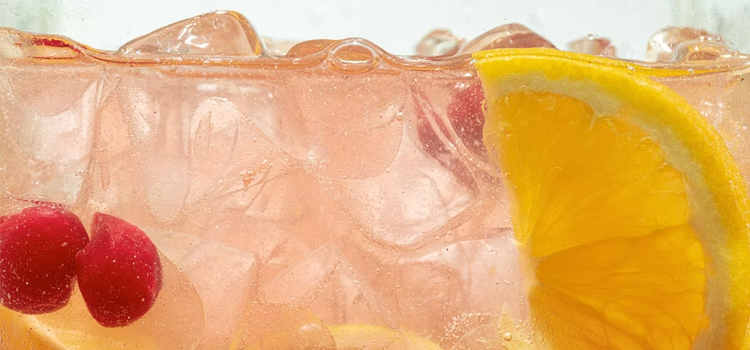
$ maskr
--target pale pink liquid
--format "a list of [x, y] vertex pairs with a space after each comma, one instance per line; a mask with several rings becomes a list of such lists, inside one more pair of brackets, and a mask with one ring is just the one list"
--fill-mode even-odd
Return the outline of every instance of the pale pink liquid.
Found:
[[[82, 331], [81, 338], [105, 336], [124, 347], [227, 349], [242, 326], [242, 313], [253, 303], [289, 304], [311, 312], [327, 325], [368, 324], [416, 333], [446, 348], [483, 348], [477, 341], [491, 333], [493, 321], [503, 312], [522, 323], [529, 315], [502, 184], [482, 152], [481, 138], [452, 111], [478, 108], [457, 96], [479, 83], [467, 53], [486, 48], [551, 46], [549, 42], [522, 27], [503, 27], [454, 49], [447, 33], [437, 33], [432, 46], [421, 46], [420, 52], [447, 55], [442, 58], [395, 58], [364, 40], [314, 41], [298, 44], [284, 57], [270, 57], [243, 18], [231, 13], [208, 15], [173, 25], [126, 45], [116, 54], [93, 51], [72, 42], [0, 30], [0, 190], [9, 197], [67, 203], [87, 224], [95, 211], [116, 215], [144, 229], [164, 255], [166, 284], [154, 309], [135, 324], [118, 330], [97, 327], [77, 294], [66, 309], [38, 318], [49, 326]], [[657, 79], [681, 93], [717, 127], [748, 177], [750, 162], [747, 150], [750, 84], [745, 58], [719, 56], [699, 61], [668, 63], [669, 67], [710, 67], [714, 73]], [[592, 53], [612, 55], [615, 50], [599, 39], [578, 45]], [[5, 198], [0, 203], [0, 214], [13, 213], [27, 203]], [[210, 44], [189, 46], [174, 33], [187, 33]]]

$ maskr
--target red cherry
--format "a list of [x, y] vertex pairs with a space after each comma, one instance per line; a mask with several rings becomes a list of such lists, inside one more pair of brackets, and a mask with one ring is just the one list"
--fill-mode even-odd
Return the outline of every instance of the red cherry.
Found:
[[[477, 157], [483, 157], [486, 152], [482, 141], [483, 133], [484, 117], [482, 103], [484, 99], [483, 90], [480, 83], [468, 84], [455, 84], [451, 100], [446, 107], [446, 119], [462, 144]], [[417, 130], [419, 138], [427, 154], [440, 162], [444, 167], [452, 172], [460, 182], [469, 187], [476, 186], [475, 179], [464, 163], [457, 158], [456, 154], [450, 151], [451, 145], [443, 142], [438, 136], [437, 129], [447, 138], [446, 143], [456, 140], [448, 135], [449, 128], [441, 117], [435, 116], [433, 120], [436, 126], [432, 126], [424, 110], [419, 109]]]
[[121, 327], [131, 324], [147, 313], [154, 304], [162, 285], [162, 267], [157, 249], [145, 233], [137, 227], [119, 218], [97, 212], [93, 217], [91, 241], [76, 257], [79, 287], [88, 309], [93, 317], [104, 327]]
[[457, 89], [452, 100], [447, 107], [447, 115], [457, 135], [468, 149], [474, 153], [479, 154], [484, 154], [485, 150], [482, 139], [483, 135], [484, 117], [482, 103], [484, 99], [484, 92], [480, 83], [475, 83], [468, 86]]
[[[482, 132], [484, 121], [482, 102], [484, 99], [483, 90], [480, 83], [475, 83], [470, 85], [460, 84], [456, 86], [452, 94], [452, 98], [446, 109], [446, 113], [447, 119], [458, 137], [467, 148], [474, 153], [479, 154], [484, 154], [485, 150], [482, 141]], [[447, 148], [438, 137], [436, 132], [427, 120], [424, 115], [419, 122], [418, 130], [419, 135], [428, 153], [434, 156], [448, 152]], [[447, 128], [442, 121], [436, 118], [435, 122], [437, 126], [443, 134], [447, 134]]]
[[76, 272], [75, 257], [77, 252], [85, 246], [89, 241], [85, 228], [77, 216], [60, 205], [49, 203], [41, 203], [37, 206], [27, 208], [16, 214], [0, 218], [0, 302], [7, 308], [27, 314], [38, 314], [51, 312], [59, 309], [66, 305], [71, 295]]

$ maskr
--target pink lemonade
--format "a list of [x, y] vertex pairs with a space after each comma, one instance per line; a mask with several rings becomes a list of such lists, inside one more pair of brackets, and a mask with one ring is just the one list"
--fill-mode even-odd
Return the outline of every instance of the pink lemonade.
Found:
[[[152, 349], [337, 349], [336, 333], [351, 326], [362, 339], [378, 333], [392, 343], [373, 343], [372, 348], [486, 349], [491, 344], [528, 344], [529, 309], [504, 187], [482, 144], [482, 89], [469, 53], [496, 48], [554, 47], [549, 41], [518, 24], [504, 25], [466, 43], [449, 32], [436, 30], [419, 43], [416, 56], [393, 56], [364, 39], [316, 40], [294, 43], [264, 41], [240, 14], [222, 11], [185, 20], [129, 42], [115, 52], [98, 51], [65, 38], [0, 29], [0, 215], [10, 215], [39, 201], [61, 204], [77, 215], [88, 230], [96, 212], [122, 219], [142, 230], [159, 250], [162, 286], [151, 309], [123, 327], [103, 327], [90, 313], [77, 286], [65, 307], [50, 313], [28, 315], [0, 307], [0, 349], [20, 349], [26, 347]], [[710, 33], [684, 28], [669, 28], [653, 36], [646, 61], [627, 61], [627, 65], [654, 71], [653, 77], [686, 98], [721, 134], [746, 178], [750, 177], [750, 78], [750, 60]], [[605, 38], [590, 37], [571, 43], [569, 50], [614, 58], [616, 50]], [[498, 333], [499, 320], [509, 322], [508, 329]], [[24, 341], [31, 332], [39, 342]]]

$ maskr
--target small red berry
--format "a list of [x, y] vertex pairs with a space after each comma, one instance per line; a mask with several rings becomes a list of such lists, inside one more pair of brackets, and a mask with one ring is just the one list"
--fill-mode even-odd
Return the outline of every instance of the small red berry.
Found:
[[59, 309], [66, 305], [71, 295], [76, 273], [75, 256], [89, 241], [85, 228], [77, 216], [60, 205], [49, 203], [43, 203], [37, 206], [27, 208], [18, 213], [0, 218], [0, 302], [7, 308], [27, 314], [38, 314], [51, 312]]
[[[417, 129], [419, 138], [427, 154], [441, 163], [444, 167], [452, 172], [460, 182], [471, 188], [477, 185], [468, 167], [459, 157], [457, 146], [454, 142], [460, 140], [467, 150], [476, 157], [482, 158], [486, 152], [482, 139], [484, 122], [483, 106], [484, 96], [481, 84], [477, 82], [470, 84], [455, 84], [451, 93], [451, 99], [446, 107], [445, 118], [435, 115], [428, 119], [427, 111], [418, 108], [418, 120]], [[444, 139], [437, 135], [444, 134]], [[452, 131], [456, 135], [450, 135]]]
[[482, 103], [484, 100], [484, 92], [480, 83], [475, 83], [460, 89], [455, 92], [452, 100], [447, 107], [447, 114], [458, 136], [467, 148], [477, 154], [484, 154], [485, 150], [482, 139], [483, 135], [484, 117]]
[[89, 311], [94, 318], [104, 327], [121, 327], [131, 324], [148, 312], [154, 304], [162, 285], [162, 267], [157, 249], [145, 233], [137, 227], [119, 218], [97, 212], [93, 217], [91, 242], [76, 255], [79, 288]]
[[[482, 141], [482, 134], [484, 122], [482, 103], [484, 96], [481, 84], [475, 83], [470, 85], [459, 84], [454, 89], [451, 100], [446, 109], [446, 117], [458, 137], [469, 150], [477, 154], [484, 154], [485, 150]], [[427, 120], [425, 115], [421, 117], [418, 127], [419, 135], [428, 153], [435, 156], [448, 151], [434, 129]], [[447, 134], [447, 126], [440, 120], [436, 118], [435, 123], [443, 134]]]

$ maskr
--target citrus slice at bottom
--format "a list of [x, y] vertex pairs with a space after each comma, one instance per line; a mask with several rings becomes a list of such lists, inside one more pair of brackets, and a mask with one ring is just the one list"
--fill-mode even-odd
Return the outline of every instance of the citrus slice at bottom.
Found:
[[522, 253], [531, 319], [538, 336], [536, 344], [555, 349], [691, 349], [746, 348], [750, 298], [747, 285], [750, 263], [748, 233], [750, 209], [744, 181], [724, 143], [712, 127], [681, 97], [624, 63], [588, 56], [541, 49], [485, 51], [473, 54], [486, 96], [485, 146], [498, 168], [509, 195], [514, 235]]

